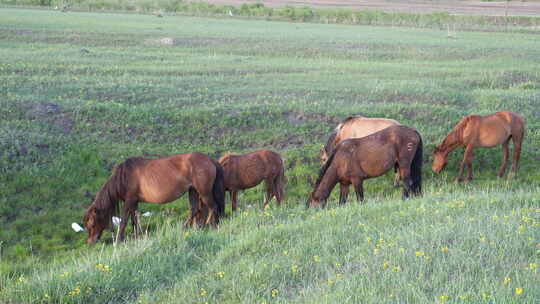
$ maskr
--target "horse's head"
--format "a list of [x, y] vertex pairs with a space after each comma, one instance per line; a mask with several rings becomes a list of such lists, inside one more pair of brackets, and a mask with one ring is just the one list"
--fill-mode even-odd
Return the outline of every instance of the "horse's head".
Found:
[[446, 166], [448, 161], [447, 160], [448, 153], [439, 147], [436, 147], [433, 152], [433, 157], [432, 170], [436, 173], [438, 173], [442, 171]]
[[328, 159], [328, 154], [325, 148], [321, 148], [320, 152], [320, 156], [321, 164], [324, 164]]
[[83, 218], [83, 224], [88, 233], [88, 237], [87, 242], [89, 244], [94, 244], [99, 240], [101, 236], [103, 231], [108, 225], [107, 217], [104, 210], [100, 210], [93, 206], [90, 206], [87, 210]]
[[320, 206], [324, 206], [325, 202], [322, 201], [316, 198], [315, 197], [314, 192], [310, 194], [306, 202], [306, 207], [309, 208]]

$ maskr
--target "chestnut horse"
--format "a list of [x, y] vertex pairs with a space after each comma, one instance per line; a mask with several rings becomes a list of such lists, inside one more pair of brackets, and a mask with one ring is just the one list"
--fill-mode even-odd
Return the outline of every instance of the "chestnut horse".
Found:
[[416, 196], [421, 195], [423, 151], [423, 145], [421, 136], [415, 129], [400, 125], [386, 128], [371, 135], [362, 138], [345, 140], [339, 144], [321, 169], [313, 191], [310, 195], [307, 202], [308, 207], [319, 205], [325, 206], [326, 201], [335, 185], [339, 182], [341, 188], [339, 203], [342, 204], [346, 202], [350, 183], [354, 186], [358, 202], [364, 200], [363, 186], [363, 180], [380, 176], [397, 166], [404, 190], [403, 195], [404, 199], [409, 197], [409, 192]]
[[286, 182], [284, 171], [283, 161], [279, 153], [264, 149], [250, 153], [241, 155], [227, 154], [219, 159], [219, 162], [222, 166], [224, 170], [225, 182], [225, 189], [231, 193], [232, 206], [232, 210], [235, 211], [237, 207], [237, 191], [254, 187], [261, 183], [264, 179], [266, 186], [266, 196], [264, 206], [266, 207], [271, 199], [275, 197], [277, 201], [278, 205], [280, 205], [284, 195], [284, 185]]
[[484, 116], [476, 115], [470, 115], [463, 118], [446, 137], [441, 144], [434, 149], [433, 154], [432, 170], [438, 174], [447, 164], [447, 158], [449, 153], [459, 146], [465, 147], [463, 160], [460, 165], [458, 176], [456, 177], [455, 182], [462, 182], [465, 165], [468, 169], [467, 181], [472, 180], [472, 169], [473, 149], [479, 147], [493, 147], [498, 145], [502, 145], [503, 151], [503, 157], [501, 166], [499, 170], [498, 176], [502, 177], [506, 171], [509, 154], [509, 142], [511, 138], [514, 146], [512, 171], [515, 175], [518, 169], [521, 147], [524, 135], [524, 118], [514, 112], [504, 111]]
[[[367, 136], [391, 126], [400, 125], [400, 123], [392, 119], [382, 118], [370, 118], [357, 115], [346, 118], [339, 124], [329, 138], [325, 146], [320, 150], [321, 154], [321, 164], [327, 161], [328, 157], [334, 150], [337, 145], [342, 141], [351, 138], [361, 138]], [[396, 169], [394, 185], [399, 187], [399, 174]]]
[[175, 155], [154, 159], [139, 157], [129, 158], [115, 167], [113, 172], [85, 213], [83, 223], [88, 232], [87, 243], [92, 244], [99, 240], [103, 231], [108, 225], [119, 207], [119, 200], [124, 201], [124, 205], [119, 232], [119, 239], [123, 241], [127, 222], [130, 216], [136, 236], [138, 235], [138, 226], [136, 213], [139, 202], [143, 202], [161, 204], [170, 202], [180, 197], [187, 191], [189, 192], [190, 212], [186, 225], [196, 224], [198, 213], [204, 208], [209, 209], [205, 224], [215, 226], [219, 223], [219, 217], [224, 214], [224, 182], [223, 169], [215, 160], [204, 154], [195, 152]]

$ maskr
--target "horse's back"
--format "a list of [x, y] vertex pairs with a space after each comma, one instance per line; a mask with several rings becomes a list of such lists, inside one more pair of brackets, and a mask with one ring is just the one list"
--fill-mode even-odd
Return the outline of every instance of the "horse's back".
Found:
[[264, 180], [280, 172], [283, 167], [281, 156], [277, 153], [273, 151], [264, 149], [241, 155], [229, 155], [220, 159], [220, 162], [224, 168], [226, 177], [226, 183], [228, 188], [233, 188], [244, 189], [254, 187]]
[[[183, 194], [194, 184], [213, 184], [216, 169], [210, 157], [204, 154], [196, 152], [190, 153], [183, 153], [155, 159], [146, 159], [146, 165], [138, 170], [139, 190], [140, 194], [146, 202], [161, 203], [165, 203], [175, 199]], [[199, 182], [200, 177], [206, 180], [203, 182]]]
[[338, 137], [340, 141], [351, 138], [361, 138], [372, 134], [382, 130], [391, 126], [401, 125], [400, 123], [392, 119], [384, 118], [377, 118], [358, 117], [349, 120], [342, 124], [338, 131]]
[[351, 168], [358, 165], [365, 174], [365, 177], [376, 177], [381, 175], [392, 169], [399, 158], [406, 154], [411, 154], [411, 158], [418, 145], [421, 141], [421, 137], [416, 129], [402, 125], [394, 125], [362, 138], [348, 139], [340, 144], [345, 151], [353, 161], [349, 165]]

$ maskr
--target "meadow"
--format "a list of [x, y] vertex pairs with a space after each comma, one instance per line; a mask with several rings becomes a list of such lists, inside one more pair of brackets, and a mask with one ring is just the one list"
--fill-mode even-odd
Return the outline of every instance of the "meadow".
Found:
[[[300, 23], [180, 16], [69, 12], [4, 8], [0, 12], [0, 303], [175, 303], [181, 298], [187, 303], [319, 302], [382, 303], [443, 302], [532, 303], [539, 298], [540, 218], [539, 126], [540, 75], [538, 63], [539, 31], [535, 26], [523, 30], [457, 31], [449, 37], [447, 29]], [[84, 244], [84, 235], [73, 233], [69, 224], [80, 221], [84, 211], [117, 162], [134, 155], [158, 156], [195, 150], [216, 158], [227, 152], [246, 152], [266, 147], [284, 155], [287, 179], [285, 207], [262, 210], [262, 188], [250, 189], [239, 196], [239, 213], [223, 221], [218, 230], [184, 230], [180, 227], [187, 212], [187, 198], [162, 206], [140, 205], [140, 210], [154, 213], [142, 223], [148, 233], [143, 239], [112, 246], [112, 232], [105, 233], [102, 243], [90, 248]], [[326, 209], [305, 210], [304, 204], [320, 166], [318, 151], [337, 122], [352, 114], [389, 117], [420, 130], [425, 146], [424, 198], [402, 202], [400, 190], [392, 188], [392, 173], [365, 184], [366, 203], [338, 206], [333, 199]], [[462, 150], [453, 152], [448, 169], [436, 176], [430, 170], [430, 152], [462, 116], [473, 113], [485, 114], [507, 109], [524, 115], [527, 127], [519, 176], [509, 180], [495, 177], [501, 158], [501, 148], [475, 150], [475, 181], [453, 186]]]

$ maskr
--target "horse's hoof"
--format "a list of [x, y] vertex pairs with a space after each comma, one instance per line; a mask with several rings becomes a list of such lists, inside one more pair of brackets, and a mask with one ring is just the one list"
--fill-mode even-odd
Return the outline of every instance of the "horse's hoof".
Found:
[[455, 179], [454, 182], [454, 184], [459, 184], [463, 181], [460, 179]]

